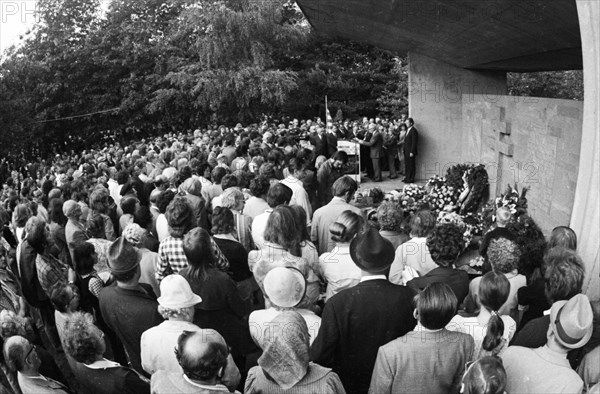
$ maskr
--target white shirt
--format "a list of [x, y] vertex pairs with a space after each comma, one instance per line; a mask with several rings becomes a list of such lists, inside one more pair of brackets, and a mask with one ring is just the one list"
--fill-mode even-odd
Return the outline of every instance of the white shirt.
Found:
[[407, 266], [415, 270], [422, 276], [426, 274], [433, 269], [437, 268], [438, 266], [432, 259], [428, 248], [426, 244], [426, 237], [414, 237], [400, 246], [396, 249], [395, 258], [390, 268], [389, 281], [395, 284], [402, 284], [402, 272], [405, 266]]
[[162, 241], [170, 236], [168, 222], [165, 215], [164, 214], [160, 214], [157, 218], [156, 223], [156, 230], [159, 242], [163, 242]]
[[319, 263], [320, 271], [327, 282], [326, 297], [326, 301], [339, 292], [343, 290], [357, 285], [361, 280], [362, 272], [353, 261], [350, 255], [349, 247], [349, 243], [338, 243], [331, 252], [326, 252], [319, 257]]
[[370, 280], [376, 280], [380, 279], [387, 280], [386, 276], [384, 275], [368, 275], [361, 277], [360, 281], [361, 283]]
[[[474, 339], [475, 344], [474, 351], [474, 357], [477, 357], [481, 349], [482, 343], [487, 331], [487, 326], [490, 316], [486, 315], [485, 316], [465, 317], [458, 315], [454, 316], [452, 320], [447, 324], [446, 329], [453, 331], [457, 331], [471, 335]], [[509, 315], [503, 315], [501, 318], [504, 324], [504, 329], [502, 337], [506, 340], [506, 347], [516, 332], [516, 323]], [[481, 319], [486, 321], [482, 323]]]
[[257, 216], [253, 219], [251, 229], [251, 233], [255, 246], [259, 249], [263, 248], [265, 242], [264, 237], [264, 232], [267, 226], [268, 219], [273, 209], [267, 209], [265, 212]]
[[141, 363], [143, 368], [147, 373], [152, 374], [159, 370], [164, 370], [172, 372], [183, 372], [174, 353], [174, 348], [177, 347], [177, 341], [180, 335], [184, 330], [189, 331], [206, 331], [208, 336], [214, 330], [203, 330], [191, 322], [181, 321], [167, 320], [156, 326], [151, 328], [142, 333], [140, 342], [141, 348]]
[[305, 210], [307, 217], [307, 226], [310, 226], [310, 222], [312, 217], [312, 209], [307, 192], [304, 188], [302, 181], [298, 179], [291, 175], [289, 175], [283, 180], [279, 182], [287, 186], [291, 189], [293, 193], [289, 205], [297, 205], [301, 206]]

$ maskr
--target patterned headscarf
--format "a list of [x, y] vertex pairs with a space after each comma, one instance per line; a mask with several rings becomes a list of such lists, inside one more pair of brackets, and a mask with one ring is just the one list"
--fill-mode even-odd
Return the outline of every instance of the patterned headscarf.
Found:
[[292, 387], [302, 380], [307, 373], [309, 362], [309, 335], [306, 322], [298, 312], [292, 311], [285, 311], [277, 315], [263, 331], [262, 336], [259, 341], [263, 352], [262, 356], [258, 359], [258, 364], [282, 389], [286, 390]]

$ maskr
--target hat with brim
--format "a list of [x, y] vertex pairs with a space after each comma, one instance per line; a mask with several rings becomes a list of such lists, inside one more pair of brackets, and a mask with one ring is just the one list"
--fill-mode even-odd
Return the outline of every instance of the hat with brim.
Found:
[[567, 301], [563, 300], [554, 302], [551, 308], [550, 321], [555, 339], [564, 347], [570, 349], [576, 349], [585, 345], [591, 337], [593, 330], [593, 311], [588, 298], [582, 294], [578, 294]]
[[300, 303], [304, 296], [306, 291], [306, 281], [304, 276], [298, 269], [291, 267], [277, 267], [270, 270], [266, 275], [263, 282], [265, 293], [271, 303], [278, 307], [285, 308], [289, 308], [294, 307]]
[[164, 277], [160, 284], [161, 297], [157, 299], [158, 303], [163, 307], [171, 309], [178, 309], [191, 307], [203, 301], [202, 298], [196, 294], [192, 292], [191, 288], [187, 280], [183, 276], [174, 274]]
[[350, 254], [353, 261], [361, 270], [372, 273], [378, 273], [383, 271], [390, 267], [395, 257], [395, 251], [392, 244], [381, 236], [378, 231], [373, 228], [369, 227], [359, 232], [355, 238], [350, 242]]
[[139, 265], [139, 256], [137, 251], [134, 246], [127, 242], [124, 237], [120, 237], [112, 243], [108, 250], [108, 263], [112, 273], [121, 274], [129, 272]]

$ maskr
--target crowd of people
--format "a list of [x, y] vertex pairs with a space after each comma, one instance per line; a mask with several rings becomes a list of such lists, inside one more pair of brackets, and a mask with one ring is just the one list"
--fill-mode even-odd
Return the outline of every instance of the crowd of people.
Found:
[[2, 343], [0, 391], [11, 393], [203, 393], [226, 392], [265, 393], [559, 393], [600, 392], [600, 307], [582, 294], [585, 268], [577, 252], [577, 237], [569, 227], [557, 227], [547, 241], [531, 217], [518, 218], [535, 237], [523, 238], [508, 208], [498, 208], [495, 225], [482, 238], [480, 251], [486, 262], [483, 276], [473, 278], [455, 266], [464, 245], [462, 229], [451, 223], [438, 223], [429, 209], [408, 213], [393, 201], [380, 202], [372, 218], [353, 203], [358, 184], [347, 172], [348, 154], [336, 148], [338, 139], [355, 140], [369, 151], [362, 166], [374, 182], [382, 179], [382, 164], [386, 164], [392, 180], [404, 171], [406, 183], [414, 180], [417, 133], [412, 118], [345, 121], [329, 127], [318, 120], [276, 125], [224, 126], [121, 144], [115, 143], [16, 166], [3, 162], [0, 216], [0, 336]]

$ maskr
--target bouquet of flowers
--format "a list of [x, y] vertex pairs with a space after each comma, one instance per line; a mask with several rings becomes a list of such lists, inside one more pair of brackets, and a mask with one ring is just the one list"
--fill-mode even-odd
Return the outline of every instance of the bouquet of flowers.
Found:
[[419, 186], [415, 184], [409, 184], [404, 187], [399, 197], [397, 197], [397, 200], [403, 209], [408, 212], [414, 212], [420, 209], [423, 205], [423, 200], [427, 193], [425, 188], [423, 186]]
[[527, 213], [527, 201], [526, 194], [529, 188], [523, 187], [520, 193], [516, 184], [514, 186], [508, 185], [505, 193], [495, 199], [496, 208], [505, 207], [509, 208], [512, 214], [515, 219], [524, 214]]
[[511, 221], [515, 221], [527, 213], [527, 207], [528, 205], [526, 195], [529, 188], [523, 187], [520, 192], [516, 184], [514, 186], [508, 185], [506, 191], [495, 199], [493, 204], [487, 204], [482, 213], [483, 221], [486, 228], [489, 228], [495, 221], [495, 214], [497, 209], [501, 207], [505, 207], [509, 209], [512, 215]]
[[379, 204], [383, 201], [384, 197], [383, 191], [379, 188], [374, 188], [372, 189], [368, 189], [358, 190], [355, 194], [355, 205], [358, 207], [362, 207], [375, 206]]
[[469, 261], [468, 268], [466, 271], [469, 273], [476, 274], [480, 274], [482, 271], [484, 262], [484, 258], [481, 256], [477, 256], [479, 257], [474, 258]]
[[444, 177], [435, 176], [430, 178], [427, 184], [429, 192], [425, 199], [434, 213], [446, 209], [447, 206], [455, 206], [458, 198], [457, 188], [448, 185]]
[[471, 230], [472, 236], [482, 236], [484, 229], [484, 223], [482, 213], [478, 212], [477, 214], [472, 213], [468, 213], [462, 216], [464, 222]]

